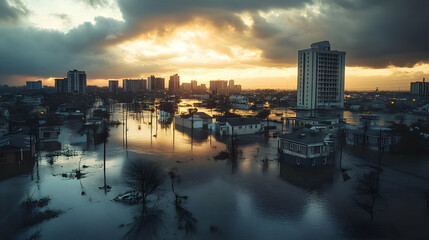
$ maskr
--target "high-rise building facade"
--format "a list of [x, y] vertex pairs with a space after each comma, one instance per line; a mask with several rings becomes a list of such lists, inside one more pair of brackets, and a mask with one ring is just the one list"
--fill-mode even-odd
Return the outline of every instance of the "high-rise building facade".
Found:
[[422, 82], [411, 82], [410, 85], [410, 92], [412, 95], [423, 96], [429, 96], [429, 82], [425, 82], [425, 78], [424, 77]]
[[170, 76], [169, 83], [169, 91], [176, 92], [174, 91], [179, 91], [180, 87], [180, 76], [177, 74]]
[[38, 89], [42, 89], [42, 81], [38, 80], [40, 81], [26, 81], [26, 85], [27, 89], [34, 89], [32, 90]]
[[119, 89], [119, 81], [117, 80], [109, 80], [108, 85], [109, 83], [108, 87], [109, 85], [109, 92], [112, 92], [117, 93]]
[[165, 79], [163, 78], [156, 78], [154, 75], [150, 75], [152, 76], [148, 77], [148, 89], [151, 90], [164, 90], [165, 88]]
[[345, 63], [345, 58], [346, 52], [342, 51], [335, 51], [330, 49], [330, 44], [327, 40], [321, 42], [313, 43], [310, 49], [307, 49], [298, 51], [298, 72], [297, 95], [297, 107], [303, 109], [319, 109], [342, 108], [344, 104]]
[[126, 92], [137, 92], [142, 91], [147, 89], [146, 84], [147, 86], [147, 81], [144, 79], [123, 79], [123, 91]]
[[83, 94], [86, 92], [87, 83], [86, 79], [86, 75], [85, 71], [79, 71], [75, 69], [76, 70], [70, 71], [67, 74], [68, 93], [69, 92]]
[[66, 78], [63, 78], [59, 79], [55, 79], [55, 92], [58, 93], [67, 93], [68, 91], [68, 79]]
[[223, 92], [227, 92], [228, 90], [228, 81], [224, 80], [214, 80], [210, 81], [210, 91]]
[[191, 90], [193, 91], [197, 90], [197, 86], [198, 86], [197, 80], [191, 80]]

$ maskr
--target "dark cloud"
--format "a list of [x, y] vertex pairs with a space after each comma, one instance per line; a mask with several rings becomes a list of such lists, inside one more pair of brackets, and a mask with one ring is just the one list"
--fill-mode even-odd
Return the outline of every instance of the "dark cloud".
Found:
[[[405, 0], [307, 0], [265, 0], [224, 0], [220, 1], [204, 0], [144, 0], [117, 0], [124, 22], [108, 18], [97, 17], [94, 24], [85, 22], [66, 33], [14, 26], [0, 26], [0, 75], [33, 75], [40, 76], [63, 75], [66, 70], [73, 68], [86, 69], [94, 78], [130, 76], [145, 72], [149, 73], [151, 68], [156, 72], [172, 70], [176, 68], [156, 63], [156, 59], [149, 59], [143, 56], [137, 56], [141, 63], [126, 63], [110, 49], [117, 44], [147, 34], [156, 35], [154, 39], [162, 44], [170, 40], [172, 34], [183, 25], [191, 25], [197, 23], [213, 32], [212, 41], [196, 38], [192, 40], [203, 48], [212, 49], [221, 54], [232, 56], [230, 46], [239, 46], [245, 49], [261, 51], [263, 59], [258, 62], [250, 61], [243, 64], [266, 66], [296, 66], [297, 50], [309, 47], [311, 43], [323, 40], [330, 40], [333, 49], [347, 51], [347, 65], [352, 66], [365, 66], [375, 68], [385, 67], [389, 65], [410, 66], [420, 62], [429, 62], [429, 32], [427, 28], [429, 24], [426, 12], [429, 7], [429, 1]], [[11, 7], [6, 0], [0, 0], [0, 24], [18, 21], [20, 17], [28, 13], [28, 9], [18, 0]], [[108, 0], [82, 0], [94, 7], [109, 5]], [[253, 26], [247, 26], [239, 14], [247, 13], [253, 22]], [[265, 14], [272, 10], [280, 12], [267, 18]], [[174, 55], [166, 54], [159, 57], [160, 61]], [[67, 15], [57, 15], [60, 19], [67, 20]]]
[[20, 0], [10, 1], [14, 4], [11, 6], [7, 0], [0, 0], [0, 23], [16, 23], [23, 16], [27, 15], [30, 12]]
[[0, 65], [0, 73], [3, 75], [29, 75], [42, 76], [63, 75], [66, 70], [70, 68], [89, 69], [91, 65], [96, 65], [105, 63], [105, 53], [103, 50], [103, 43], [107, 44], [113, 38], [109, 36], [121, 34], [121, 29], [123, 22], [107, 18], [97, 17], [95, 20], [95, 24], [87, 23], [80, 25], [67, 33], [31, 28], [24, 29], [13, 27], [0, 27]]

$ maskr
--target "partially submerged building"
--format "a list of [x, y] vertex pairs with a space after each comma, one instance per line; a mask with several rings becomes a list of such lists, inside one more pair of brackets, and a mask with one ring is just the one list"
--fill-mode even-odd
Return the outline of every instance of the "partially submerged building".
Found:
[[279, 149], [281, 160], [290, 165], [307, 168], [317, 168], [333, 164], [333, 160], [331, 157], [331, 151], [333, 142], [330, 137], [330, 134], [321, 132], [316, 132], [308, 129], [304, 129], [292, 133], [280, 135], [279, 138]]
[[175, 125], [176, 125], [187, 128], [202, 129], [208, 129], [208, 126], [211, 125], [213, 121], [211, 116], [205, 113], [201, 112], [194, 112], [196, 113], [177, 116], [175, 118]]
[[18, 134], [13, 134], [0, 138], [0, 164], [14, 164], [12, 163], [21, 164], [32, 160], [33, 154], [35, 150], [35, 143], [34, 139], [32, 139], [30, 135], [20, 133]]

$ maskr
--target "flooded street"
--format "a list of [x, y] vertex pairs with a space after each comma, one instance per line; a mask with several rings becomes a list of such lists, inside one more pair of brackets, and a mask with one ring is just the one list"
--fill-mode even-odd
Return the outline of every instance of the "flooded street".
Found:
[[[345, 181], [337, 165], [329, 169], [303, 171], [287, 165], [277, 158], [278, 139], [261, 135], [242, 136], [237, 139], [237, 156], [222, 160], [213, 159], [222, 151], [227, 151], [231, 140], [211, 135], [204, 131], [175, 129], [174, 124], [164, 124], [158, 121], [155, 112], [129, 112], [126, 132], [123, 124], [111, 127], [106, 149], [106, 183], [112, 188], [107, 191], [100, 189], [104, 183], [103, 160], [103, 144], [88, 144], [87, 136], [78, 132], [81, 127], [80, 120], [65, 121], [59, 137], [63, 151], [68, 150], [70, 156], [49, 156], [49, 152], [41, 151], [32, 172], [0, 181], [0, 239], [27, 239], [37, 231], [43, 239], [129, 239], [142, 238], [169, 239], [362, 239], [372, 238], [393, 239], [420, 239], [424, 236], [429, 236], [429, 214], [424, 193], [429, 191], [429, 162], [426, 156], [406, 158], [384, 154], [380, 179], [380, 197], [375, 204], [375, 216], [372, 225], [369, 214], [356, 205], [354, 188], [359, 177], [377, 167], [377, 154], [369, 152], [364, 160], [356, 155], [357, 149], [344, 148], [342, 166], [347, 169], [350, 180]], [[182, 203], [181, 212], [175, 206], [175, 197], [170, 187], [171, 181], [168, 177], [162, 187], [164, 192], [159, 196], [150, 198], [150, 206], [157, 220], [151, 224], [139, 222], [140, 204], [130, 205], [113, 201], [116, 196], [129, 190], [126, 169], [131, 162], [140, 160], [159, 161], [166, 174], [173, 168], [177, 169], [177, 177], [174, 186], [176, 192], [189, 198]], [[48, 195], [51, 199], [48, 208], [63, 211], [57, 217], [30, 227], [23, 227], [20, 204], [28, 195], [37, 199]], [[194, 228], [181, 228], [178, 214], [185, 212], [195, 217]], [[121, 104], [113, 107], [112, 120], [123, 120]], [[80, 167], [83, 175], [78, 179], [75, 172]], [[146, 236], [135, 236], [135, 229]], [[351, 113], [348, 118], [355, 118]]]

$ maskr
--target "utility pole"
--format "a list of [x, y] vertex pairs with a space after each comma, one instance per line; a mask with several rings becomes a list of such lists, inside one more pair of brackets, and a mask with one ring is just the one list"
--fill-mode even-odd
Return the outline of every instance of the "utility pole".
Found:
[[127, 125], [128, 113], [128, 104], [127, 102], [126, 109], [126, 119], [125, 134], [125, 139], [126, 137], [125, 141], [126, 145], [126, 149], [128, 148], [127, 139], [128, 141], [127, 136], [128, 129]]
[[342, 143], [342, 138], [343, 140], [341, 128], [339, 125], [339, 135], [340, 151], [340, 159], [339, 163], [340, 167], [340, 170], [342, 170], [342, 151], [343, 153], [342, 148], [343, 148]]
[[380, 125], [379, 138], [379, 154], [378, 158], [379, 162], [379, 166], [378, 167], [380, 171], [381, 169], [381, 163], [382, 147], [382, 134], [381, 127]]
[[125, 118], [124, 107], [122, 104], [122, 117], [123, 133], [123, 146], [125, 146], [125, 136], [124, 138], [125, 132]]

